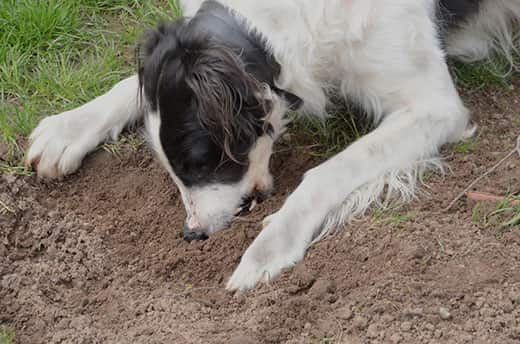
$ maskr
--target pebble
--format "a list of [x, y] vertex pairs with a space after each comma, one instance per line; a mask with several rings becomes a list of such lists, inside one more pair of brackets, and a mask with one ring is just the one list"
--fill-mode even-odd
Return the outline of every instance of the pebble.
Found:
[[341, 319], [348, 320], [352, 319], [353, 315], [354, 315], [350, 307], [346, 306], [341, 308], [337, 311], [336, 316]]
[[444, 320], [448, 320], [452, 318], [452, 316], [448, 309], [444, 307], [440, 307], [439, 310], [439, 316]]

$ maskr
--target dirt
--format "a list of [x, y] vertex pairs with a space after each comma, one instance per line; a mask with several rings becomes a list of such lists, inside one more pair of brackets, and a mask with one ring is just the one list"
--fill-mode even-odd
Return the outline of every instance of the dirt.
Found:
[[[338, 233], [312, 246], [304, 260], [272, 282], [244, 294], [231, 294], [224, 290], [225, 283], [246, 248], [258, 233], [260, 219], [280, 207], [289, 192], [295, 188], [305, 170], [320, 161], [304, 149], [288, 149], [286, 143], [272, 161], [277, 183], [277, 193], [242, 220], [204, 242], [187, 243], [180, 237], [184, 214], [179, 195], [167, 174], [155, 161], [145, 145], [135, 151], [127, 146], [117, 155], [100, 151], [88, 157], [79, 172], [59, 182], [42, 182], [33, 177], [0, 175], [0, 323], [15, 330], [17, 343], [424, 343], [520, 343], [520, 228], [490, 225], [476, 219], [475, 204], [463, 198], [449, 211], [442, 210], [470, 182], [483, 173], [511, 149], [520, 131], [520, 83], [519, 79], [510, 90], [496, 87], [486, 91], [464, 92], [464, 99], [479, 118], [480, 130], [469, 152], [459, 152], [452, 146], [444, 147], [443, 154], [452, 169], [446, 176], [430, 174], [426, 191], [419, 199], [393, 213], [376, 213], [346, 226]], [[479, 183], [474, 189], [500, 195], [520, 192], [520, 159], [515, 156]]]

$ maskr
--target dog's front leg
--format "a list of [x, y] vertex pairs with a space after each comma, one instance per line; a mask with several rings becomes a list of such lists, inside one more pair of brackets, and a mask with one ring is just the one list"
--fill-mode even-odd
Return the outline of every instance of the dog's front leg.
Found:
[[115, 141], [125, 126], [138, 120], [143, 114], [143, 110], [138, 101], [138, 76], [134, 75], [118, 83], [108, 92], [77, 108], [42, 119], [30, 136], [31, 143], [26, 156], [26, 164], [35, 168], [40, 177], [53, 178], [61, 177], [77, 170], [86, 154], [92, 150], [109, 137]]
[[360, 139], [336, 156], [308, 172], [299, 186], [287, 200], [280, 210], [265, 221], [266, 226], [245, 253], [228, 283], [227, 288], [244, 290], [252, 287], [260, 280], [268, 280], [278, 274], [283, 268], [291, 266], [303, 258], [306, 251], [313, 239], [319, 234], [323, 223], [329, 213], [337, 208], [354, 190], [384, 175], [388, 172], [413, 167], [418, 161], [432, 157], [443, 143], [459, 139], [462, 135], [468, 120], [467, 111], [461, 103], [455, 90], [449, 86], [451, 90], [450, 97], [444, 98], [446, 93], [440, 95], [439, 99], [425, 97], [417, 100], [416, 104], [390, 113], [377, 129]]

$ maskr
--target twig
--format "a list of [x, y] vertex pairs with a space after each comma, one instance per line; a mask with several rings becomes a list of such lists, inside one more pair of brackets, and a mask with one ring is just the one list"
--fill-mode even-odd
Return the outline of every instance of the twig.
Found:
[[[507, 199], [506, 197], [500, 196], [479, 192], [474, 192], [468, 191], [467, 193], [466, 191], [466, 196], [470, 199], [476, 201], [503, 201]], [[511, 204], [514, 205], [520, 205], [520, 200], [511, 200]]]
[[476, 179], [471, 183], [460, 193], [450, 203], [443, 211], [447, 211], [451, 209], [455, 203], [469, 191], [474, 185], [497, 169], [497, 168], [511, 157], [517, 152], [520, 157], [520, 136], [517, 137], [515, 148], [511, 150], [508, 154], [492, 167], [482, 175]]
[[10, 213], [15, 213], [15, 210], [11, 208], [5, 203], [1, 200], [0, 201], [0, 206], [6, 211]]

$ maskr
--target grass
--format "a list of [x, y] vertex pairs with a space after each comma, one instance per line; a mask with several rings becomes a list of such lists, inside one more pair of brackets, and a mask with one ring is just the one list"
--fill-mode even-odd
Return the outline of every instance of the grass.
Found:
[[520, 196], [516, 195], [510, 195], [503, 200], [497, 203], [494, 207], [490, 208], [489, 205], [483, 202], [479, 202], [473, 207], [472, 214], [472, 221], [477, 224], [478, 224], [485, 228], [491, 228], [498, 229], [498, 236], [504, 231], [513, 228], [520, 228], [520, 204], [513, 204], [513, 201], [520, 201]]
[[0, 329], [0, 344], [10, 344], [14, 343], [15, 334], [14, 331], [4, 326], [1, 326]]
[[374, 210], [372, 218], [375, 223], [389, 224], [393, 224], [399, 227], [408, 222], [414, 220], [417, 216], [417, 212], [413, 211], [400, 212], [395, 208], [378, 208]]
[[466, 154], [472, 153], [475, 150], [476, 146], [476, 141], [475, 139], [471, 139], [467, 141], [460, 142], [454, 145], [454, 149], [457, 153]]
[[102, 145], [101, 148], [106, 151], [117, 157], [120, 156], [123, 149], [128, 148], [134, 152], [138, 150], [144, 143], [142, 137], [135, 133], [131, 133], [127, 135], [122, 137], [118, 141], [112, 142], [107, 142]]
[[[135, 71], [134, 56], [135, 43], [145, 27], [179, 16], [180, 10], [175, 0], [151, 1], [127, 0], [1, 0], [0, 5], [0, 105], [0, 172], [27, 174], [31, 172], [21, 166], [26, 138], [42, 117], [74, 108], [103, 93], [118, 81]], [[304, 133], [312, 143], [312, 152], [320, 157], [327, 158], [337, 153], [354, 140], [368, 131], [370, 127], [356, 111], [346, 108], [333, 112], [325, 122], [314, 119], [300, 119], [293, 124], [294, 129]], [[507, 80], [502, 77], [504, 73], [503, 61], [497, 58], [498, 63], [468, 65], [455, 62], [449, 63], [455, 79], [460, 87], [479, 88], [491, 85], [507, 85]], [[104, 146], [105, 149], [118, 150], [113, 146]], [[470, 149], [461, 145], [462, 150]]]
[[0, 6], [0, 100], [0, 172], [30, 173], [21, 166], [25, 139], [42, 117], [76, 107], [105, 92], [114, 84], [134, 71], [134, 53], [135, 43], [145, 27], [150, 26], [159, 21], [179, 16], [180, 12], [175, 0], [162, 1], [114, 0], [95, 1], [91, 0], [1, 0]]
[[[455, 82], [459, 87], [469, 89], [483, 89], [490, 86], [500, 86], [506, 88], [510, 86], [510, 76], [515, 73], [510, 70], [510, 63], [500, 56], [495, 56], [492, 60], [492, 62], [478, 62], [470, 64], [457, 61], [450, 61], [449, 64], [452, 76]], [[520, 56], [516, 56], [514, 57], [516, 65], [520, 64]]]
[[311, 149], [311, 154], [324, 158], [328, 158], [338, 153], [355, 140], [369, 131], [372, 126], [364, 114], [347, 107], [343, 109], [331, 112], [325, 121], [315, 117], [295, 117], [295, 119], [291, 124], [290, 131], [297, 133], [297, 137], [301, 142], [296, 143], [302, 145], [307, 144]]

